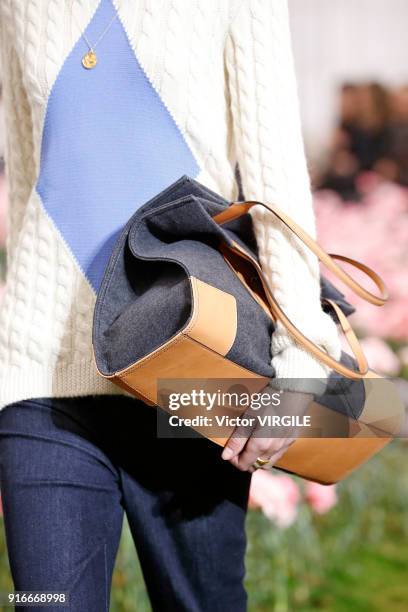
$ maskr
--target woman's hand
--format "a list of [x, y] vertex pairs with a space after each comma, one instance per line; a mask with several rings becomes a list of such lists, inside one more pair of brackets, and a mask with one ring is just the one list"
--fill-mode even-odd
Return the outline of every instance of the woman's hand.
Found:
[[[259, 458], [269, 461], [263, 469], [269, 469], [283, 456], [286, 451], [295, 441], [298, 436], [298, 427], [294, 426], [279, 428], [262, 424], [258, 418], [268, 415], [295, 416], [303, 417], [307, 410], [308, 406], [315, 396], [311, 394], [284, 390], [281, 394], [281, 400], [279, 406], [269, 406], [259, 410], [249, 409], [241, 416], [250, 417], [255, 417], [253, 428], [245, 427], [240, 425], [236, 427], [222, 453], [222, 458], [229, 461], [240, 470], [252, 472], [256, 469], [252, 464]], [[277, 437], [280, 433], [283, 437]]]

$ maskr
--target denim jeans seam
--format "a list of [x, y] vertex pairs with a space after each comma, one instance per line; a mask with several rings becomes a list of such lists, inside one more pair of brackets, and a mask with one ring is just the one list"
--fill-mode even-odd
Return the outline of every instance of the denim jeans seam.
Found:
[[109, 612], [109, 592], [108, 577], [107, 560], [106, 545], [106, 541], [104, 541], [104, 559], [105, 579], [105, 602], [106, 612]]
[[15, 485], [29, 486], [50, 485], [54, 485], [61, 486], [59, 485], [71, 486], [77, 488], [85, 487], [90, 490], [110, 492], [115, 491], [116, 493], [117, 487], [111, 488], [105, 487], [98, 485], [91, 484], [87, 482], [85, 483], [81, 481], [72, 480], [56, 479], [47, 479], [43, 478], [38, 480], [28, 479], [12, 479], [12, 484]]
[[[92, 559], [99, 553], [102, 547], [104, 551], [104, 557], [106, 557], [105, 550], [106, 552], [106, 539], [104, 539], [100, 546], [97, 546], [88, 557], [83, 565], [81, 572], [75, 573], [73, 580], [69, 586], [65, 584], [64, 590], [66, 590], [70, 593], [83, 572], [87, 567]], [[105, 595], [105, 601], [106, 599], [106, 593]]]

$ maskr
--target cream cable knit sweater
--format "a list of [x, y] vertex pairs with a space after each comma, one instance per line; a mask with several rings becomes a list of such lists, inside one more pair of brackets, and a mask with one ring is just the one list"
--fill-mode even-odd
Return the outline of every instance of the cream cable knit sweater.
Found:
[[[232, 201], [237, 195], [234, 173], [235, 161], [239, 162], [246, 199], [270, 200], [283, 209], [311, 234], [315, 234], [313, 207], [302, 139], [286, 0], [121, 0], [119, 18], [135, 54], [151, 84], [170, 113], [201, 170], [195, 178]], [[6, 135], [6, 173], [9, 191], [9, 212], [7, 245], [8, 266], [6, 290], [0, 309], [0, 407], [23, 398], [124, 392], [98, 376], [92, 356], [91, 331], [95, 293], [60, 231], [46, 211], [36, 187], [40, 166], [41, 141], [49, 96], [66, 59], [81, 36], [77, 23], [85, 30], [101, 0], [2, 0], [0, 4], [0, 40]], [[317, 260], [281, 227], [268, 212], [252, 209], [261, 261], [282, 307], [300, 329], [337, 359], [340, 354], [340, 344], [335, 323], [321, 310]], [[273, 361], [278, 378], [325, 377], [328, 370], [294, 343], [279, 325], [272, 339]], [[295, 381], [286, 381], [287, 388], [299, 388]]]

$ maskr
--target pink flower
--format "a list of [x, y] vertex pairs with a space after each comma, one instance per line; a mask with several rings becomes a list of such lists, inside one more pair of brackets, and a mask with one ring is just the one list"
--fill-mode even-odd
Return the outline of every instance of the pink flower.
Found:
[[357, 188], [360, 193], [368, 193], [378, 186], [382, 181], [381, 177], [377, 173], [370, 171], [363, 172], [357, 177], [356, 184]]
[[328, 512], [337, 502], [336, 485], [322, 485], [312, 482], [307, 482], [305, 485], [305, 499], [309, 504], [317, 513], [322, 514]]
[[286, 475], [274, 475], [267, 471], [262, 469], [255, 472], [252, 477], [249, 502], [250, 507], [255, 508], [260, 508], [267, 517], [274, 522], [281, 528], [287, 528], [295, 521], [297, 514], [297, 510], [300, 499], [300, 492], [298, 487], [292, 478]]
[[384, 341], [379, 338], [373, 337], [367, 337], [359, 341], [367, 358], [370, 367], [382, 374], [394, 376], [398, 374], [401, 368], [401, 364], [399, 359], [397, 356]]
[[[408, 268], [406, 264], [408, 257], [408, 190], [388, 182], [383, 182], [369, 189], [361, 203], [345, 203], [329, 192], [323, 191], [315, 195], [315, 203], [319, 243], [329, 252], [347, 255], [364, 263], [375, 270], [384, 280], [389, 290], [390, 298], [384, 306], [379, 308], [368, 303], [358, 297], [325, 269], [324, 272], [345, 295], [348, 300], [357, 308], [349, 322], [360, 331], [369, 335], [408, 341]], [[344, 264], [340, 264], [358, 281], [370, 290], [377, 291], [369, 279], [359, 272]]]

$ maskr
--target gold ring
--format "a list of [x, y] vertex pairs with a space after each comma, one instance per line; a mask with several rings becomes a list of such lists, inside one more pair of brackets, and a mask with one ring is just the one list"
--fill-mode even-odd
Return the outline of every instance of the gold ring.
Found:
[[265, 465], [270, 461], [270, 458], [266, 459], [263, 459], [260, 457], [259, 456], [253, 464], [253, 467], [256, 469], [262, 468]]

